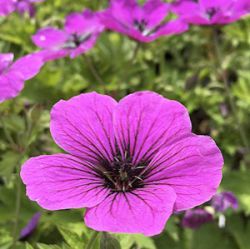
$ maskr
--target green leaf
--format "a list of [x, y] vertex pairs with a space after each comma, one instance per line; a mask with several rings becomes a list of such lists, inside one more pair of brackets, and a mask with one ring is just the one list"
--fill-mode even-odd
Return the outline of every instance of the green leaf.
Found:
[[25, 243], [25, 247], [26, 245], [25, 249], [34, 249], [34, 247], [28, 243]]
[[100, 249], [121, 249], [121, 246], [118, 240], [113, 236], [107, 233], [105, 233], [103, 232], [101, 236], [100, 243]]
[[249, 237], [250, 233], [250, 221], [243, 216], [234, 215], [226, 220], [226, 227], [229, 232], [233, 235], [238, 244], [240, 248], [241, 249], [250, 249]]
[[19, 163], [20, 158], [20, 154], [15, 153], [11, 151], [8, 151], [0, 157], [2, 157], [2, 160], [0, 160], [0, 175], [5, 177], [10, 178], [10, 177], [13, 172], [13, 171], [15, 168], [20, 162]]
[[63, 248], [57, 245], [49, 245], [40, 243], [38, 244], [37, 245], [38, 249], [61, 249]]
[[85, 247], [85, 242], [83, 238], [84, 237], [79, 236], [78, 234], [74, 232], [69, 230], [69, 229], [59, 226], [58, 228], [66, 243], [71, 247], [77, 249], [81, 249]]
[[190, 249], [220, 249], [240, 249], [237, 244], [234, 238], [228, 233], [226, 229], [222, 229], [218, 227], [216, 223], [210, 223], [212, 224], [208, 224], [204, 225], [200, 228], [194, 231], [192, 240], [191, 247]]
[[250, 188], [248, 187], [250, 182], [250, 170], [247, 170], [243, 171], [234, 171], [225, 173], [223, 179], [221, 186], [225, 191], [231, 191], [236, 195], [238, 199], [240, 204], [240, 208], [241, 208], [248, 214], [250, 214]]

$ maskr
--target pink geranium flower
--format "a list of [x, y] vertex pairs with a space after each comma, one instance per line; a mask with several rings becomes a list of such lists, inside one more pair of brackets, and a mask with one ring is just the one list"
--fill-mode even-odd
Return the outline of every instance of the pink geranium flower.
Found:
[[184, 106], [175, 101], [169, 100], [153, 92], [139, 92], [127, 96], [118, 103], [109, 96], [92, 93], [81, 94], [67, 101], [60, 101], [53, 107], [51, 115], [51, 133], [57, 144], [70, 154], [43, 155], [29, 159], [23, 166], [21, 170], [21, 178], [26, 185], [28, 198], [35, 201], [42, 207], [49, 210], [55, 210], [86, 207], [85, 220], [86, 225], [98, 231], [104, 231], [128, 233], [142, 233], [148, 236], [159, 234], [164, 228], [166, 221], [172, 213], [194, 207], [208, 201], [214, 194], [221, 180], [223, 160], [221, 153], [213, 140], [206, 136], [198, 136], [191, 133], [191, 125], [188, 113]]
[[43, 0], [0, 0], [0, 16], [6, 16], [15, 11], [16, 11], [21, 14], [27, 13], [31, 16], [34, 16], [35, 12], [35, 7], [33, 3], [45, 1]]
[[183, 18], [187, 22], [191, 24], [205, 25], [226, 24], [231, 23], [238, 20], [244, 15], [250, 12], [250, 4], [249, 0], [213, 0], [215, 1], [207, 0], [200, 0], [196, 1], [190, 0], [179, 0], [172, 6], [172, 10]]
[[0, 103], [8, 99], [16, 97], [24, 87], [24, 82], [30, 79], [36, 75], [40, 70], [43, 65], [42, 59], [36, 54], [31, 54], [23, 57], [17, 60], [16, 62], [12, 63], [14, 55], [10, 53], [6, 54], [0, 54]]
[[40, 30], [32, 37], [33, 42], [39, 47], [43, 49], [41, 53], [39, 53], [43, 55], [45, 61], [53, 60], [70, 55], [71, 59], [91, 49], [95, 44], [98, 37], [104, 28], [99, 19], [98, 14], [94, 13], [89, 10], [86, 10], [82, 13], [73, 13], [67, 16], [64, 30], [60, 30], [56, 28], [51, 27], [47, 27]]
[[150, 42], [156, 39], [161, 36], [177, 34], [187, 31], [188, 25], [179, 19], [166, 22], [165, 20], [170, 10], [170, 5], [159, 0], [149, 0], [142, 6], [139, 5], [136, 0], [112, 0], [109, 8], [101, 13], [101, 18], [104, 25], [108, 28], [132, 37], [132, 38], [141, 42]]

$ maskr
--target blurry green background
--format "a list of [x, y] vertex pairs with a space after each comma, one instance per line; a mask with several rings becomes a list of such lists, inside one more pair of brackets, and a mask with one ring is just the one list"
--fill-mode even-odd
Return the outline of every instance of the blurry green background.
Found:
[[[233, 24], [221, 28], [215, 27], [191, 27], [187, 33], [177, 36], [161, 38], [149, 44], [139, 44], [125, 36], [112, 32], [104, 32], [93, 49], [86, 54], [73, 60], [63, 59], [48, 63], [37, 77], [27, 83], [22, 94], [13, 100], [0, 104], [0, 249], [13, 247], [13, 237], [18, 238], [20, 231], [37, 211], [42, 211], [42, 216], [37, 228], [28, 241], [17, 241], [15, 248], [33, 249], [84, 248], [92, 233], [83, 223], [83, 210], [49, 212], [40, 209], [38, 205], [28, 200], [25, 194], [25, 190], [19, 178], [20, 165], [29, 157], [44, 154], [51, 154], [60, 151], [50, 136], [49, 127], [49, 113], [52, 105], [60, 99], [67, 99], [80, 93], [92, 91], [109, 94], [118, 100], [129, 93], [145, 89], [155, 91], [168, 98], [178, 100], [188, 108], [193, 122], [193, 131], [198, 134], [205, 134], [213, 137], [222, 151], [225, 159], [224, 176], [220, 189], [234, 192], [240, 203], [239, 210], [235, 212], [229, 211], [226, 215], [226, 228], [219, 228], [216, 220], [212, 223], [204, 225], [199, 230], [183, 229], [180, 225], [181, 215], [175, 215], [169, 220], [163, 233], [153, 238], [148, 238], [141, 235], [115, 235], [123, 249], [250, 249], [250, 158], [249, 154], [250, 130], [250, 18], [245, 18]], [[36, 50], [29, 37], [39, 28], [48, 25], [62, 27], [64, 16], [73, 11], [80, 11], [86, 7], [96, 10], [107, 7], [107, 1], [67, 0], [49, 0], [37, 5], [37, 14], [33, 20], [15, 13], [5, 18], [0, 19], [0, 52], [14, 52], [16, 58]], [[215, 33], [221, 50], [222, 62], [218, 61], [213, 39]], [[226, 87], [234, 102], [236, 111], [232, 109]], [[97, 239], [95, 248], [99, 248]], [[21, 191], [17, 191], [20, 183]]]

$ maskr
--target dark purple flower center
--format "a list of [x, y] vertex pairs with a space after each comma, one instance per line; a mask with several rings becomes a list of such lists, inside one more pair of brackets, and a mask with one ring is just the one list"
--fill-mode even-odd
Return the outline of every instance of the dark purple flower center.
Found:
[[139, 31], [143, 33], [146, 29], [147, 25], [147, 21], [143, 19], [141, 20], [134, 20], [134, 27], [138, 29]]
[[144, 170], [147, 165], [146, 163], [141, 163], [135, 166], [132, 164], [131, 159], [130, 157], [126, 157], [124, 160], [119, 154], [118, 156], [114, 157], [114, 161], [111, 163], [102, 163], [102, 165], [105, 170], [102, 171], [102, 177], [103, 175], [105, 181], [104, 185], [112, 191], [115, 192], [129, 192], [135, 189], [144, 187], [144, 183], [143, 182], [144, 178], [143, 174]]
[[78, 47], [85, 42], [91, 38], [92, 34], [91, 33], [87, 33], [85, 34], [80, 35], [76, 34], [72, 34], [64, 45], [65, 48], [73, 48], [73, 49]]
[[206, 11], [206, 14], [209, 20], [210, 19], [211, 20], [219, 11], [219, 9], [215, 7], [210, 7], [212, 8], [208, 8]]

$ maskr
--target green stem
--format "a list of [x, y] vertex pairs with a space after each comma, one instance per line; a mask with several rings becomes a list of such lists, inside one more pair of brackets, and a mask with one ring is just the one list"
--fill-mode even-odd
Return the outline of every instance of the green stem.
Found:
[[237, 108], [234, 97], [233, 96], [230, 89], [228, 80], [227, 76], [223, 71], [222, 65], [223, 61], [223, 59], [222, 61], [223, 56], [220, 49], [218, 37], [216, 30], [213, 30], [213, 38], [216, 55], [220, 72], [221, 72], [224, 88], [228, 98], [229, 102], [235, 121], [237, 125], [237, 128], [238, 130], [243, 144], [246, 149], [246, 150], [248, 154], [249, 148], [249, 146], [245, 130], [240, 121], [240, 119], [238, 113]]
[[136, 60], [138, 52], [139, 52], [141, 45], [141, 43], [140, 42], [136, 42], [136, 45], [133, 52], [132, 59], [131, 60], [132, 64], [134, 64]]
[[6, 126], [3, 120], [0, 120], [3, 130], [5, 136], [7, 140], [10, 144], [13, 148], [15, 144], [15, 143], [7, 128], [6, 127]]
[[86, 249], [92, 249], [97, 238], [98, 234], [98, 232], [97, 231], [93, 231], [93, 233], [88, 243], [85, 248]]
[[89, 58], [84, 54], [83, 57], [84, 58], [86, 63], [90, 70], [92, 74], [97, 81], [103, 88], [104, 92], [106, 92], [106, 85], [104, 81], [103, 81], [101, 76], [99, 74], [93, 63], [91, 59]]
[[21, 204], [21, 181], [19, 175], [17, 175], [17, 180], [16, 199], [15, 216], [15, 220], [13, 230], [13, 238], [12, 249], [16, 248], [16, 246], [18, 239], [18, 228], [20, 212]]

